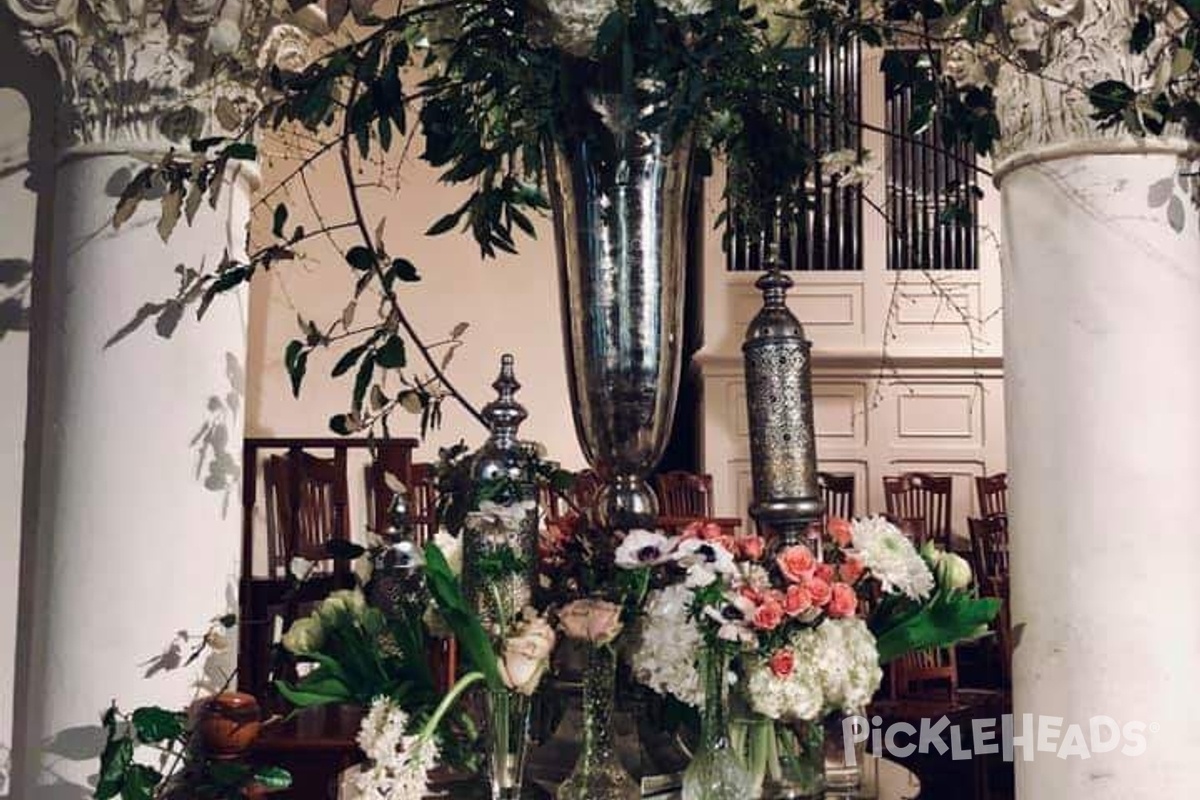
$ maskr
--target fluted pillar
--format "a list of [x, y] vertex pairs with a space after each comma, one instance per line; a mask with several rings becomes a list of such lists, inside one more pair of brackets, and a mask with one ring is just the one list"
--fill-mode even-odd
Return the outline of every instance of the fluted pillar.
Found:
[[[1128, 46], [1139, 6], [1111, 0], [1026, 0], [1005, 5], [1015, 59], [1001, 64], [996, 90], [1003, 136], [995, 172], [1003, 207], [1005, 367], [1012, 546], [1011, 576], [1016, 732], [1030, 734], [1028, 746], [1015, 752], [1018, 800], [1142, 800], [1199, 795], [1200, 697], [1193, 684], [1200, 667], [1200, 628], [1191, 622], [1191, 609], [1200, 608], [1200, 536], [1196, 536], [1196, 476], [1200, 474], [1200, 372], [1195, 353], [1200, 340], [1200, 243], [1193, 143], [1172, 126], [1158, 136], [1134, 137], [1120, 125], [1100, 131], [1083, 88], [1110, 78], [1143, 88], [1172, 56], [1168, 36], [1183, 20], [1167, 17], [1147, 51], [1135, 56]], [[1024, 74], [1013, 63], [1041, 63], [1046, 77]], [[1113, 737], [1112, 721], [1121, 727], [1114, 747], [1105, 752]], [[1034, 730], [1025, 730], [1024, 714], [1033, 714]]]
[[118, 229], [112, 223], [117, 197], [133, 175], [172, 149], [187, 154], [191, 137], [232, 134], [257, 107], [258, 49], [270, 25], [270, 8], [244, 0], [92, 4], [82, 13], [72, 1], [9, 0], [26, 42], [57, 64], [62, 90], [50, 274], [36, 277], [36, 358], [43, 359], [42, 429], [27, 432], [41, 447], [36, 523], [23, 539], [12, 797], [90, 797], [87, 778], [97, 770], [99, 716], [114, 699], [128, 710], [144, 703], [183, 707], [197, 694], [197, 681], [222, 682], [221, 672], [203, 674], [205, 658], [186, 668], [181, 664], [198, 641], [180, 641], [178, 631], [203, 634], [212, 619], [236, 610], [239, 540], [239, 493], [246, 324], [244, 296], [219, 297], [198, 324], [195, 303], [179, 304], [186, 270], [211, 271], [226, 257], [244, 259], [255, 164], [230, 165], [215, 204], [206, 197], [164, 240], [158, 200], [149, 196]]

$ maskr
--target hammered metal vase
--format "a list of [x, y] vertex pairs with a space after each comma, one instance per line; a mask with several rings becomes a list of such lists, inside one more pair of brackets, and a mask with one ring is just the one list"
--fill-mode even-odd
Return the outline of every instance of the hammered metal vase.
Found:
[[591, 113], [580, 127], [548, 144], [549, 193], [553, 209], [567, 368], [576, 433], [589, 463], [606, 483], [597, 502], [601, 523], [618, 528], [648, 524], [657, 514], [657, 500], [645, 480], [661, 457], [670, 435], [681, 366], [686, 237], [686, 213], [692, 144], [690, 134], [672, 142], [663, 131], [646, 130], [645, 118], [653, 109], [634, 107], [624, 94], [589, 93]]
[[822, 516], [823, 504], [817, 482], [817, 462], [811, 375], [811, 346], [798, 319], [788, 308], [785, 295], [794, 282], [781, 270], [777, 251], [770, 257], [770, 268], [755, 284], [763, 293], [763, 305], [749, 325], [743, 347], [753, 489], [752, 515], [759, 524], [776, 532], [782, 545], [804, 542], [808, 525]]

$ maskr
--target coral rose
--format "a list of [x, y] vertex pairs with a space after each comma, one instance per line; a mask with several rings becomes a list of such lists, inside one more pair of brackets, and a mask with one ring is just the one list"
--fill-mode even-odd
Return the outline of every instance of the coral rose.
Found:
[[843, 547], [849, 546], [853, 538], [852, 527], [851, 523], [846, 519], [838, 517], [831, 517], [828, 522], [826, 528], [830, 537], [838, 546]]
[[832, 588], [829, 582], [818, 577], [814, 576], [803, 584], [812, 598], [813, 605], [820, 607], [826, 606], [830, 601], [832, 594]]
[[788, 616], [795, 617], [809, 610], [813, 604], [812, 598], [807, 588], [798, 584], [788, 586], [782, 605], [785, 612]]
[[811, 550], [806, 545], [792, 545], [782, 550], [775, 559], [783, 576], [792, 583], [798, 583], [812, 576], [813, 571], [816, 566], [816, 560]]
[[844, 583], [837, 583], [832, 586], [830, 600], [826, 610], [831, 617], [844, 618], [853, 616], [857, 609], [857, 597], [852, 587]]
[[861, 558], [854, 556], [848, 556], [838, 569], [840, 579], [849, 584], [855, 583], [861, 578], [865, 571], [865, 566]]
[[769, 598], [755, 609], [751, 622], [756, 629], [768, 631], [773, 630], [782, 623], [784, 616], [784, 609], [776, 600]]
[[795, 658], [792, 651], [784, 649], [775, 652], [769, 660], [769, 666], [773, 674], [779, 678], [786, 678], [793, 672], [795, 664]]
[[755, 535], [742, 536], [738, 541], [739, 551], [744, 558], [754, 561], [761, 560], [764, 554], [765, 548], [765, 541], [761, 536]]
[[833, 582], [835, 575], [835, 570], [832, 564], [826, 563], [821, 563], [816, 566], [814, 570], [814, 576], [827, 582]]

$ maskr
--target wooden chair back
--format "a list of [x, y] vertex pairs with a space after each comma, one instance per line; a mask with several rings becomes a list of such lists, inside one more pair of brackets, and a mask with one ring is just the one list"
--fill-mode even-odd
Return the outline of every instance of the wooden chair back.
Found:
[[659, 474], [656, 479], [657, 490], [660, 507], [659, 512], [661, 516], [675, 518], [711, 518], [713, 514], [713, 481], [711, 475], [676, 471]]
[[[299, 449], [290, 449], [285, 454], [269, 456], [264, 465], [264, 482], [267, 500], [268, 556], [269, 575], [276, 576], [286, 574], [291, 558], [300, 557], [320, 564], [329, 560], [326, 543], [335, 540], [348, 540], [346, 455], [344, 450], [335, 452], [333, 458], [321, 458]], [[348, 570], [348, 564], [344, 562], [335, 563], [335, 571]]]
[[968, 520], [975, 564], [974, 568], [981, 591], [990, 596], [1006, 596], [1009, 576], [1009, 535], [1007, 517], [1003, 515], [996, 515], [983, 518], [972, 518]]
[[[957, 701], [958, 685], [958, 673], [954, 647], [944, 648], [932, 648], [910, 652], [892, 661], [890, 665], [891, 693], [892, 699], [939, 697], [943, 690], [951, 703]], [[941, 688], [932, 688], [938, 684]]]
[[397, 440], [387, 439], [379, 442], [373, 453], [374, 457], [365, 467], [367, 515], [371, 532], [378, 533], [385, 531], [389, 525], [389, 513], [395, 490], [389, 483], [399, 483], [408, 487], [412, 479], [411, 472], [412, 468], [410, 440]]
[[410, 515], [416, 542], [421, 545], [431, 541], [438, 528], [438, 505], [439, 495], [436, 468], [432, 463], [414, 463], [411, 470], [410, 497]]
[[818, 472], [817, 482], [825, 507], [823, 521], [826, 525], [831, 517], [839, 517], [848, 520], [854, 518], [855, 508], [855, 477], [852, 473], [842, 475], [823, 472]]
[[990, 476], [980, 476], [975, 478], [975, 483], [980, 515], [984, 517], [1007, 513], [1007, 473], [1000, 473]]
[[919, 520], [923, 522], [924, 535], [945, 549], [950, 550], [953, 478], [946, 476], [936, 476], [924, 473], [906, 473], [899, 476], [884, 476], [883, 481], [887, 515], [896, 520]]

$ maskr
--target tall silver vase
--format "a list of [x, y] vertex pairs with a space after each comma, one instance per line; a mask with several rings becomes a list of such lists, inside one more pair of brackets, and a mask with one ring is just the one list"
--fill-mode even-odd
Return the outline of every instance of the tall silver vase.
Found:
[[670, 435], [681, 365], [686, 236], [686, 213], [692, 144], [690, 135], [671, 142], [662, 130], [645, 130], [645, 118], [653, 109], [636, 107], [622, 93], [588, 95], [590, 114], [548, 146], [547, 158], [560, 279], [565, 348], [574, 422], [585, 457], [606, 483], [598, 501], [601, 523], [618, 528], [646, 525], [657, 515], [657, 500], [645, 481], [661, 457]]

